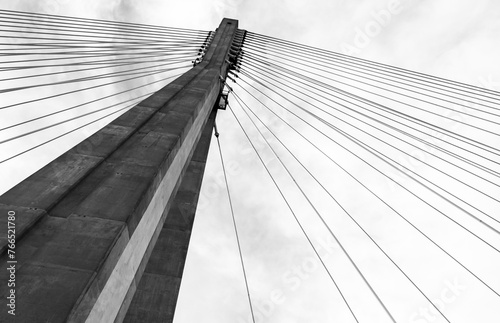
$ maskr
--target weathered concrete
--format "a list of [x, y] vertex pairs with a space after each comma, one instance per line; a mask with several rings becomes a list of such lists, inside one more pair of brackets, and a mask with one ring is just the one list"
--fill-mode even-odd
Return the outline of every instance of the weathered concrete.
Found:
[[[16, 322], [119, 322], [124, 316], [139, 284], [142, 275], [175, 195], [221, 88], [219, 77], [227, 74], [225, 58], [237, 27], [237, 21], [223, 20], [202, 62], [143, 102], [0, 197], [0, 223], [5, 219], [9, 210], [16, 210], [18, 227], [17, 258], [17, 301]], [[10, 321], [11, 317], [4, 311], [0, 311], [0, 321]], [[7, 287], [4, 283], [0, 288], [0, 297], [7, 297]], [[5, 281], [7, 271], [0, 271], [0, 281]], [[0, 261], [5, 264], [6, 256], [4, 247]], [[5, 238], [0, 235], [0, 243], [5, 244]]]
[[125, 318], [125, 322], [160, 322], [164, 323], [172, 322], [188, 247], [205, 166], [212, 133], [216, 110], [214, 110], [206, 125], [201, 138], [185, 173], [172, 205], [169, 210], [158, 238], [133, 298]]

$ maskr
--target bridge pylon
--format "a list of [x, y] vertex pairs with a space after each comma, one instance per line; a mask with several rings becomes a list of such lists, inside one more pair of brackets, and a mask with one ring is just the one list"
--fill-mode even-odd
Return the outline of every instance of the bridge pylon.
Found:
[[[224, 19], [213, 36], [202, 60], [184, 74], [116, 119], [86, 140], [69, 150], [0, 197], [0, 222], [7, 223], [8, 214], [16, 214], [16, 290], [16, 322], [168, 322], [172, 320], [184, 264], [219, 98], [230, 66], [231, 48], [238, 29], [238, 20]], [[0, 248], [2, 263], [7, 263], [7, 239], [0, 235]], [[2, 282], [0, 294], [4, 300], [9, 296], [10, 288]], [[13, 318], [4, 309], [0, 313], [0, 321], [8, 322]], [[0, 281], [8, 281], [9, 271], [1, 270]]]

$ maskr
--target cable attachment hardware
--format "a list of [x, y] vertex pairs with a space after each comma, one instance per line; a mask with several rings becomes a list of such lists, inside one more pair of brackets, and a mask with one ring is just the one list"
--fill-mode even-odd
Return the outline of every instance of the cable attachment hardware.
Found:
[[[232, 86], [231, 88], [220, 74], [219, 76], [220, 81], [221, 79], [222, 85], [222, 89], [218, 99], [218, 109], [222, 110], [226, 110], [228, 103], [228, 98], [229, 94], [233, 91]], [[228, 78], [234, 81], [230, 76], [226, 76]], [[226, 86], [228, 90], [224, 90]]]
[[228, 99], [229, 93], [232, 91], [224, 91], [224, 90], [220, 93], [219, 98], [218, 109], [222, 110], [226, 110], [228, 103]]
[[217, 139], [219, 136], [219, 132], [218, 132], [216, 123], [214, 120], [214, 134]]
[[198, 50], [198, 57], [190, 63], [194, 64], [193, 65], [193, 67], [194, 67], [203, 61], [203, 59], [207, 51], [210, 44], [214, 37], [215, 33], [211, 31], [210, 31], [206, 37], [200, 48]]
[[241, 59], [244, 53], [243, 52], [243, 47], [246, 35], [246, 31], [244, 30], [238, 30], [238, 33], [233, 40], [226, 61], [229, 65], [229, 71], [236, 70], [237, 65], [241, 62]]

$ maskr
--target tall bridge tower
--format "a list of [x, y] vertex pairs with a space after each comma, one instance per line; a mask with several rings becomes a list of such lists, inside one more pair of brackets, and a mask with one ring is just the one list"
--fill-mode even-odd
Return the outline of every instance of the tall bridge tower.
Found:
[[[11, 264], [16, 267], [17, 281], [16, 297], [17, 301], [16, 322], [165, 322], [172, 321], [211, 136], [220, 96], [229, 67], [229, 56], [232, 45], [238, 43], [238, 21], [224, 18], [206, 49], [204, 59], [187, 72], [118, 118], [83, 142], [77, 145], [0, 197], [1, 224], [7, 224], [7, 214], [16, 214], [16, 261]], [[2, 237], [0, 244], [3, 264], [7, 262], [7, 239]], [[7, 284], [0, 286], [2, 300], [9, 296]], [[1, 310], [0, 321], [8, 322], [13, 318]], [[3, 269], [0, 275], [1, 281], [7, 281], [9, 273]]]
[[[18, 169], [32, 156], [40, 157], [59, 144], [58, 155], [69, 148], [69, 135], [77, 131], [127, 109], [120, 117], [66, 152], [0, 197], [0, 295], [4, 300], [0, 322], [172, 322], [205, 167], [216, 114], [230, 93], [222, 93], [226, 78], [232, 82], [230, 111], [217, 121], [234, 135], [223, 138], [236, 147], [229, 156], [233, 173], [227, 173], [221, 147], [217, 138], [224, 196], [209, 196], [218, 213], [231, 212], [231, 237], [225, 240], [224, 216], [204, 218], [210, 225], [199, 222], [207, 248], [216, 245], [214, 255], [204, 257], [213, 262], [221, 253], [224, 266], [231, 268], [227, 251], [235, 241], [242, 270], [232, 277], [224, 274], [223, 283], [216, 278], [220, 268], [200, 268], [212, 279], [204, 279], [198, 295], [179, 301], [178, 319], [188, 322], [223, 321], [256, 322], [282, 320], [358, 322], [494, 322], [500, 315], [500, 282], [495, 268], [500, 268], [500, 92], [249, 31], [238, 30], [238, 21], [224, 18], [216, 32], [4, 10], [0, 8], [0, 20], [6, 23], [0, 32], [0, 78], [0, 170]], [[208, 291], [215, 302], [205, 308], [203, 291]], [[160, 90], [152, 85], [179, 77]], [[243, 279], [246, 296], [235, 285]], [[297, 290], [308, 278], [306, 293]], [[78, 99], [68, 96], [85, 91]]]

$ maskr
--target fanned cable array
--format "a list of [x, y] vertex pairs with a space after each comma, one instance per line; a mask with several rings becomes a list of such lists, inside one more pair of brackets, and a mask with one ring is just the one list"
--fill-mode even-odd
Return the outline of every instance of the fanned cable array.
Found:
[[[239, 30], [226, 60], [231, 66], [221, 98], [231, 101], [227, 112], [218, 115], [245, 141], [230, 149], [249, 148], [268, 182], [261, 185], [275, 192], [297, 233], [329, 283], [324, 286], [331, 291], [334, 322], [458, 322], [485, 321], [481, 315], [493, 307], [500, 308], [500, 254], [500, 93], [495, 91], [246, 31]], [[213, 33], [206, 31], [0, 10], [0, 164], [8, 162], [62, 138], [111, 121], [202, 60]], [[227, 174], [225, 144], [216, 130], [217, 142], [252, 322], [263, 320], [255, 290], [258, 275], [251, 272], [253, 256], [246, 255], [247, 245], [241, 211], [233, 200], [247, 198], [232, 190], [235, 179]], [[318, 231], [328, 236], [335, 251], [325, 256], [318, 242]], [[452, 305], [467, 288], [469, 306]], [[294, 251], [284, 248], [291, 258]], [[436, 291], [436, 285], [447, 289]]]
[[[374, 321], [401, 322], [422, 319], [443, 322], [453, 322], [483, 308], [500, 302], [500, 282], [493, 273], [500, 263], [500, 92], [466, 84], [246, 31], [240, 31], [237, 41], [243, 44], [242, 48], [229, 54], [232, 67], [228, 81], [231, 119], [255, 152], [256, 162], [262, 165], [295, 221], [330, 279], [345, 310], [343, 319], [355, 322]], [[317, 249], [315, 238], [308, 233], [305, 217], [298, 215], [278, 178], [285, 173], [310, 209], [310, 217], [316, 217], [344, 255], [329, 263], [325, 263]], [[485, 303], [462, 308], [467, 314], [461, 314], [436, 295], [435, 287], [436, 279], [451, 273], [474, 287]], [[365, 287], [365, 292], [371, 296], [370, 303], [362, 303], [358, 289], [345, 282], [348, 278], [339, 274], [336, 266], [348, 268]], [[396, 299], [408, 296], [406, 304], [417, 303], [431, 314], [426, 317], [422, 310], [408, 316]], [[366, 265], [365, 249], [371, 251], [370, 258], [387, 266], [374, 269]], [[271, 169], [263, 156], [265, 150], [270, 151], [280, 167]], [[329, 210], [317, 205], [318, 194], [335, 206]], [[360, 246], [348, 243], [354, 234], [364, 243]], [[250, 274], [247, 291], [252, 299], [252, 279]], [[489, 259], [491, 266], [477, 265], [483, 259]], [[392, 273], [374, 275], [385, 267]]]
[[0, 111], [2, 115], [0, 127], [1, 164], [78, 130], [82, 131], [100, 122], [104, 125], [126, 111], [187, 70], [202, 58], [203, 51], [212, 36], [211, 32], [205, 31], [79, 18], [4, 10], [0, 10]]

